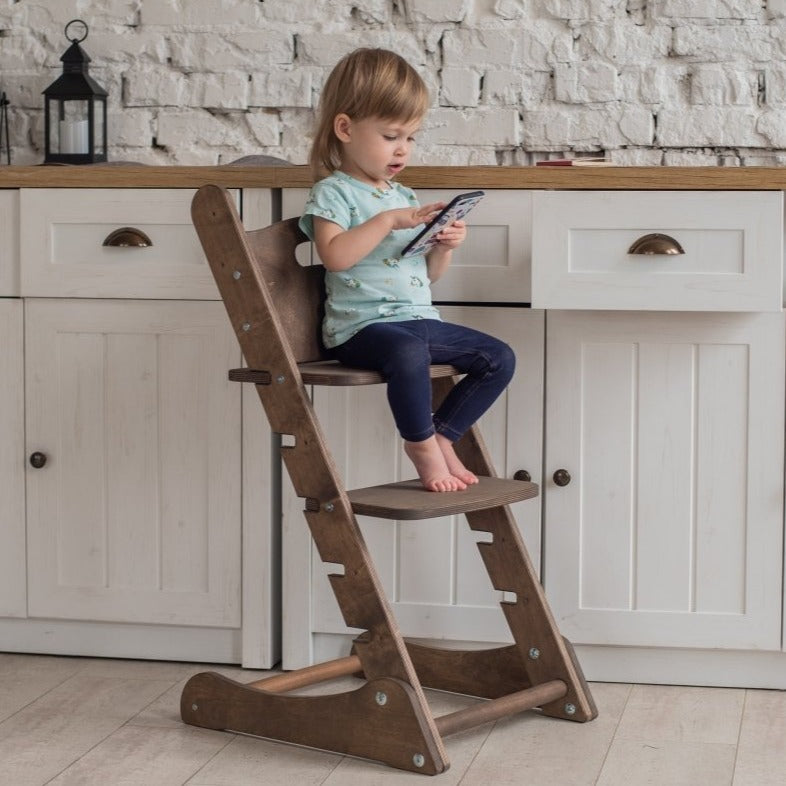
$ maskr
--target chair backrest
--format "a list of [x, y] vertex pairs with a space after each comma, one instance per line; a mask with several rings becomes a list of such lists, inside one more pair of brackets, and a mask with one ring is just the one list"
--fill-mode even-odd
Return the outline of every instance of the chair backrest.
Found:
[[287, 342], [296, 363], [327, 359], [327, 353], [321, 341], [321, 325], [324, 313], [324, 269], [322, 265], [302, 266], [296, 259], [296, 247], [309, 239], [298, 227], [298, 219], [283, 220], [262, 229], [246, 232], [239, 218], [234, 200], [224, 188], [208, 184], [199, 189], [192, 202], [192, 216], [194, 224], [219, 285], [221, 276], [228, 274], [240, 277], [242, 265], [222, 273], [221, 268], [243, 257], [255, 269], [264, 287], [279, 324], [281, 338]]
[[296, 246], [310, 239], [299, 229], [297, 218], [281, 221], [265, 228], [246, 233], [255, 261], [261, 272], [297, 362], [307, 362], [326, 359], [327, 353], [321, 339], [321, 328], [324, 315], [325, 290], [324, 283], [324, 268], [321, 264], [306, 266], [299, 264], [295, 254]]

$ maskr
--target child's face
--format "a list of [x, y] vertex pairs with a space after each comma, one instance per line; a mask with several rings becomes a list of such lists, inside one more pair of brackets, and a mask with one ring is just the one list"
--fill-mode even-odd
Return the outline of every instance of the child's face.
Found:
[[346, 114], [336, 116], [334, 123], [334, 131], [342, 144], [342, 170], [357, 179], [378, 187], [384, 187], [385, 183], [396, 176], [408, 163], [414, 140], [414, 136], [420, 127], [420, 120], [408, 122], [377, 118], [368, 118], [354, 122]]

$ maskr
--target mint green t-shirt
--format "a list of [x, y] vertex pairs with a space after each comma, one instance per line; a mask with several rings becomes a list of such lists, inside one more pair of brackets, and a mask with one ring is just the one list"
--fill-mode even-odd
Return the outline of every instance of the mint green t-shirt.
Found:
[[[391, 322], [425, 318], [440, 319], [439, 312], [432, 304], [426, 262], [424, 255], [401, 258], [401, 251], [422, 227], [395, 231], [388, 234], [370, 254], [348, 269], [340, 272], [325, 271], [326, 296], [323, 341], [327, 347], [335, 347], [345, 342], [365, 326], [378, 322]], [[393, 181], [383, 190], [364, 183], [338, 170], [314, 185], [311, 190], [299, 225], [309, 238], [314, 239], [313, 215], [329, 220], [346, 230], [361, 224], [384, 210], [417, 206], [419, 202], [412, 190]]]

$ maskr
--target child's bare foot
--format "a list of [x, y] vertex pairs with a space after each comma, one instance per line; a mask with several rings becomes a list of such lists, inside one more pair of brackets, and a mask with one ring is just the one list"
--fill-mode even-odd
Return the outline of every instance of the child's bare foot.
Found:
[[455, 477], [469, 485], [478, 483], [478, 479], [476, 475], [465, 467], [456, 454], [453, 447], [453, 443], [446, 437], [441, 434], [436, 434], [435, 436], [438, 445], [443, 455], [448, 471]]
[[430, 491], [441, 492], [461, 490], [466, 489], [466, 483], [451, 473], [435, 436], [431, 436], [427, 439], [419, 442], [404, 441], [404, 451], [413, 463], [425, 488]]

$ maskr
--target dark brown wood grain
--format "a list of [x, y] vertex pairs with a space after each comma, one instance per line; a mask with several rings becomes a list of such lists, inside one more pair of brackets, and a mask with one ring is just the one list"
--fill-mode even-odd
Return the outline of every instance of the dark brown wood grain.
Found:
[[[515, 601], [503, 601], [501, 605], [530, 679], [533, 685], [556, 679], [564, 681], [568, 687], [566, 696], [543, 707], [544, 714], [576, 721], [588, 721], [597, 717], [597, 709], [572, 648], [559, 631], [516, 522], [507, 505], [468, 512], [466, 516], [470, 529], [492, 534], [491, 542], [478, 542], [477, 546], [495, 589], [513, 594]], [[456, 453], [466, 465], [478, 474], [493, 474], [493, 465], [479, 429], [476, 424], [455, 446]], [[435, 407], [447, 396], [455, 380], [441, 378], [433, 381]]]
[[216, 673], [206, 672], [193, 676], [186, 685], [181, 696], [181, 717], [191, 725], [239, 732], [381, 761], [398, 768], [426, 774], [437, 774], [447, 769], [449, 765], [430, 730], [416, 711], [417, 701], [411, 686], [394, 678], [372, 680], [353, 691], [323, 696], [279, 695], [241, 684]]
[[[329, 360], [298, 363], [298, 368], [302, 382], [307, 385], [328, 386], [354, 386], [380, 384], [385, 381], [381, 373], [372, 370], [352, 368], [340, 364], [336, 361]], [[269, 384], [271, 379], [270, 372], [245, 368], [229, 370], [229, 379], [233, 381], [246, 382], [257, 384]], [[430, 367], [430, 373], [432, 378], [443, 376], [451, 376], [459, 373], [453, 365], [435, 364]]]
[[409, 480], [348, 491], [353, 511], [357, 514], [397, 520], [409, 520], [428, 519], [510, 504], [538, 496], [538, 487], [536, 483], [479, 476], [479, 483], [467, 486], [465, 490], [449, 493], [435, 493], [426, 490], [418, 479]]
[[[194, 222], [248, 367], [230, 371], [231, 378], [254, 383], [273, 432], [292, 436], [280, 453], [296, 494], [305, 500], [303, 512], [321, 560], [342, 568], [328, 577], [346, 626], [365, 631], [354, 643], [354, 655], [245, 686], [210, 672], [191, 678], [180, 699], [183, 721], [208, 728], [238, 731], [380, 760], [401, 769], [437, 774], [449, 767], [440, 731], [426, 701], [422, 684], [492, 699], [488, 704], [440, 719], [445, 734], [544, 703], [544, 712], [581, 721], [594, 717], [595, 708], [571, 648], [560, 636], [507, 504], [537, 496], [537, 484], [497, 478], [477, 427], [458, 443], [459, 456], [481, 479], [464, 491], [440, 494], [426, 491], [417, 480], [346, 491], [307, 393], [306, 384], [379, 384], [379, 374], [342, 367], [328, 360], [319, 338], [324, 296], [322, 266], [302, 267], [296, 262], [295, 247], [306, 239], [292, 219], [246, 234], [227, 190], [210, 184], [199, 190], [192, 205]], [[399, 520], [431, 518], [465, 512], [471, 528], [491, 533], [492, 542], [478, 544], [494, 588], [515, 594], [516, 601], [502, 603], [516, 644], [475, 653], [442, 651], [405, 643], [354, 514], [358, 513]], [[297, 696], [283, 691], [359, 670], [368, 682], [359, 690], [316, 697]], [[432, 367], [435, 395], [439, 399], [456, 383], [454, 367]]]
[[[284, 247], [292, 265], [298, 265], [293, 252], [297, 241], [303, 238], [292, 221], [271, 227], [267, 239], [264, 230], [254, 233], [253, 247], [240, 222], [233, 202], [225, 188], [206, 186], [197, 191], [191, 210], [196, 228], [249, 368], [269, 371], [272, 383], [255, 386], [273, 432], [293, 435], [295, 444], [281, 448], [281, 454], [297, 496], [316, 501], [316, 510], [303, 512], [322, 560], [344, 565], [345, 575], [329, 577], [347, 625], [368, 631], [370, 640], [356, 650], [368, 679], [398, 679], [408, 685], [412, 708], [424, 730], [438, 768], [446, 769], [448, 760], [409, 655], [359, 527], [298, 369], [298, 362], [318, 359], [321, 354], [312, 329], [287, 332], [289, 314], [279, 315], [275, 303], [283, 303], [286, 310], [293, 303], [292, 281], [318, 284], [319, 276], [294, 274], [291, 278], [280, 275]], [[322, 293], [318, 290], [302, 294], [313, 327], [313, 310]], [[271, 294], [268, 282], [280, 287], [275, 299]], [[288, 339], [295, 336], [294, 348]]]
[[527, 688], [531, 685], [519, 647], [511, 645], [489, 649], [467, 650], [440, 648], [407, 641], [407, 647], [422, 685], [429, 688], [492, 699]]

